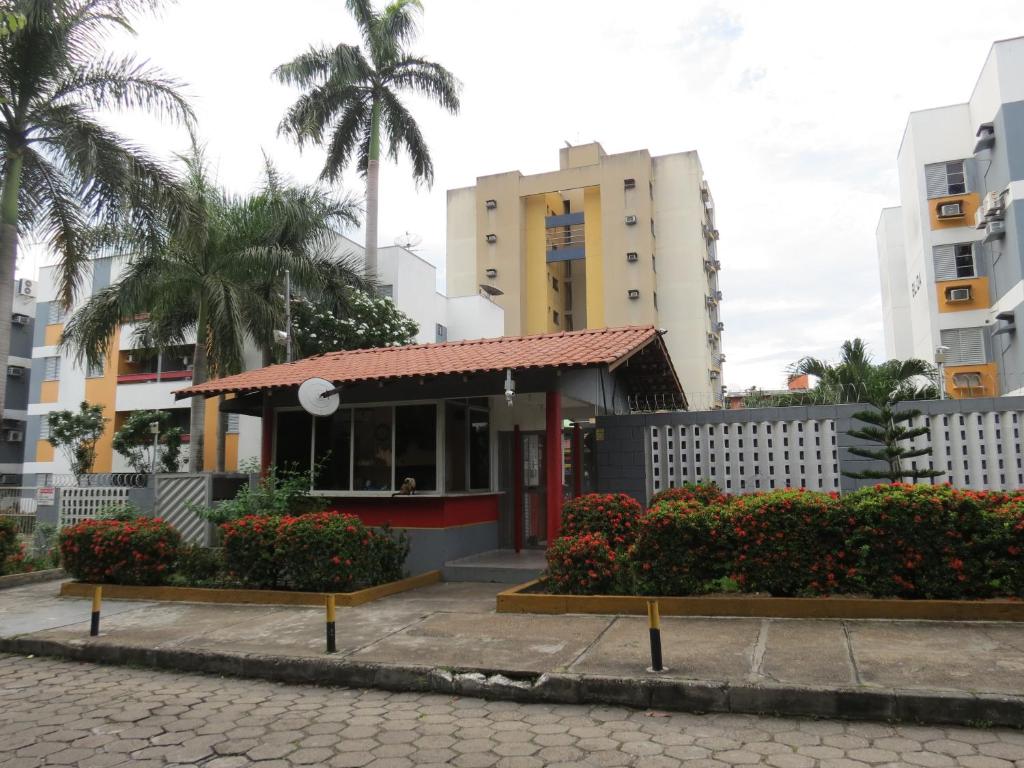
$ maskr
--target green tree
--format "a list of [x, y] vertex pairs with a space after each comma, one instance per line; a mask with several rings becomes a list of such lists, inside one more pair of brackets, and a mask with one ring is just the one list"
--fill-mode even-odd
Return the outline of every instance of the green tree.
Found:
[[[125, 458], [136, 473], [150, 473], [155, 465], [160, 472], [177, 472], [179, 468], [179, 457], [182, 444], [183, 429], [176, 425], [174, 416], [166, 411], [134, 411], [113, 436], [113, 448]], [[159, 427], [156, 450], [157, 455], [154, 461], [154, 436], [150, 425], [155, 422]]]
[[103, 433], [106, 420], [103, 414], [103, 405], [96, 405], [83, 401], [77, 411], [64, 410], [51, 412], [48, 417], [49, 433], [48, 441], [63, 453], [69, 464], [71, 472], [80, 485], [83, 476], [91, 472], [96, 460], [96, 444]]
[[882, 470], [868, 469], [858, 472], [843, 472], [848, 477], [859, 479], [886, 479], [893, 483], [903, 482], [908, 477], [915, 482], [920, 479], [942, 476], [944, 471], [908, 466], [905, 462], [916, 457], [930, 455], [932, 450], [930, 445], [915, 449], [904, 445], [905, 442], [930, 433], [929, 427], [911, 427], [908, 423], [921, 414], [920, 409], [895, 410], [894, 403], [885, 402], [873, 410], [860, 411], [853, 414], [853, 418], [865, 423], [865, 427], [848, 430], [847, 434], [881, 446], [876, 449], [853, 446], [848, 448], [849, 452], [857, 456], [884, 462], [887, 467]]
[[[157, 349], [194, 343], [192, 384], [242, 371], [245, 342], [269, 344], [275, 328], [284, 328], [283, 277], [287, 269], [296, 288], [313, 297], [337, 292], [342, 284], [362, 284], [360, 276], [333, 255], [336, 225], [355, 218], [350, 200], [333, 198], [322, 190], [260, 192], [245, 198], [230, 195], [212, 184], [201, 152], [197, 150], [184, 159], [191, 210], [188, 227], [172, 228], [164, 240], [132, 257], [117, 282], [93, 295], [65, 326], [62, 344], [90, 364], [103, 359], [118, 327], [146, 314], [137, 331], [140, 343]], [[189, 472], [202, 471], [205, 440], [205, 398], [192, 397]]]
[[360, 173], [366, 177], [366, 223], [365, 262], [367, 275], [376, 277], [379, 164], [383, 142], [387, 142], [387, 156], [396, 161], [403, 148], [412, 162], [415, 181], [433, 184], [433, 163], [420, 128], [397, 94], [404, 91], [432, 100], [453, 114], [458, 114], [460, 83], [444, 66], [410, 54], [406, 49], [417, 34], [417, 14], [423, 11], [420, 0], [394, 0], [381, 11], [374, 10], [370, 0], [346, 0], [346, 5], [360, 29], [365, 48], [342, 43], [334, 47], [313, 48], [274, 70], [274, 76], [282, 83], [296, 86], [303, 92], [283, 118], [279, 131], [293, 137], [301, 148], [308, 142], [326, 146], [327, 156], [321, 179], [337, 180], [354, 155]]
[[333, 351], [406, 345], [414, 343], [419, 330], [418, 324], [398, 309], [390, 298], [373, 295], [361, 290], [351, 290], [341, 306], [328, 302], [317, 302], [301, 299], [293, 300], [293, 333], [299, 356], [304, 357]]
[[[179, 91], [180, 84], [154, 67], [131, 56], [107, 55], [102, 48], [107, 37], [114, 31], [132, 31], [130, 15], [156, 7], [156, 0], [0, 0], [4, 36], [0, 36], [0, 152], [3, 156], [0, 202], [0, 371], [7, 363], [19, 237], [27, 237], [46, 246], [57, 258], [56, 301], [69, 308], [85, 276], [91, 246], [90, 225], [105, 224], [130, 240], [152, 237], [160, 212], [174, 197], [173, 177], [145, 151], [102, 124], [98, 118], [106, 111], [142, 110], [192, 126], [193, 113]], [[0, 411], [4, 406], [7, 380], [0, 377]]]

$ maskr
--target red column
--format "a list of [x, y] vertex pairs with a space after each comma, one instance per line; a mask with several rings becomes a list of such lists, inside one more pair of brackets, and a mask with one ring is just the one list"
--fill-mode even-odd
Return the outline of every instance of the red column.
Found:
[[549, 546], [559, 536], [562, 507], [562, 424], [560, 392], [550, 390], [546, 395], [546, 424], [545, 439], [547, 540]]
[[514, 547], [516, 554], [521, 551], [523, 544], [524, 510], [523, 500], [524, 496], [523, 479], [523, 456], [522, 441], [519, 424], [516, 424], [513, 431], [514, 449], [513, 455], [514, 469], [513, 506], [514, 524]]
[[582, 458], [583, 460], [582, 431], [578, 423], [573, 423], [572, 442], [573, 485], [573, 497], [576, 498], [582, 495], [583, 475]]
[[264, 395], [261, 424], [261, 448], [260, 471], [261, 477], [266, 477], [272, 462], [273, 444], [274, 414], [269, 402], [269, 395]]

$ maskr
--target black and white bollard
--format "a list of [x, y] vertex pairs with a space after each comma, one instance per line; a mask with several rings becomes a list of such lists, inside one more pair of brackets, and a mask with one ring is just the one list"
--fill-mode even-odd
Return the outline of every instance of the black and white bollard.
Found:
[[658, 672], [664, 671], [662, 651], [660, 620], [660, 614], [658, 601], [648, 601], [647, 603], [651, 652], [651, 671]]
[[336, 610], [335, 595], [332, 593], [326, 595], [326, 643], [327, 653], [334, 653], [337, 651], [336, 642]]
[[91, 622], [90, 629], [90, 636], [99, 636], [99, 631], [102, 593], [102, 587], [96, 586], [93, 591], [92, 602]]

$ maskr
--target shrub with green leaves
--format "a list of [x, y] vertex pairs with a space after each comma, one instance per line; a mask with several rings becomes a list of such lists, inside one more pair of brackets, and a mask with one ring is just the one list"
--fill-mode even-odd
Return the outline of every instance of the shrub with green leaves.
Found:
[[714, 589], [714, 583], [729, 575], [730, 555], [728, 536], [729, 511], [721, 507], [704, 507], [695, 499], [662, 501], [644, 515], [639, 521], [635, 543], [629, 551], [629, 563], [634, 593], [646, 595], [681, 595], [700, 594]]
[[601, 533], [613, 548], [624, 551], [634, 540], [636, 523], [645, 510], [636, 500], [627, 494], [599, 494], [595, 493], [574, 498], [565, 502], [562, 514], [562, 535], [571, 537], [589, 533]]
[[608, 594], [612, 592], [621, 569], [620, 556], [603, 532], [589, 532], [563, 536], [555, 540], [546, 552], [547, 566], [546, 577], [549, 588], [555, 592], [565, 594]]
[[17, 527], [13, 520], [0, 516], [0, 576], [5, 572], [7, 559], [17, 554], [20, 550]]
[[984, 558], [989, 567], [992, 587], [997, 594], [1024, 597], [1024, 526], [1024, 495], [1009, 501], [991, 515], [992, 526], [984, 547]]
[[178, 558], [174, 571], [176, 578], [188, 585], [207, 585], [218, 582], [224, 569], [224, 563], [221, 550], [206, 547], [193, 543], [182, 545], [179, 551]]
[[233, 499], [223, 501], [208, 509], [198, 507], [194, 510], [201, 517], [217, 525], [251, 516], [263, 516], [280, 517], [322, 510], [327, 504], [323, 498], [310, 496], [310, 476], [308, 471], [303, 472], [286, 467], [271, 466], [265, 477], [260, 478], [255, 485], [244, 484]]
[[277, 555], [277, 526], [281, 519], [262, 515], [248, 515], [239, 519], [226, 522], [220, 525], [224, 566], [228, 578], [248, 587], [259, 588], [275, 588], [279, 581], [279, 565]]
[[665, 489], [655, 494], [651, 499], [650, 508], [653, 508], [663, 501], [695, 501], [703, 506], [718, 506], [727, 502], [729, 498], [714, 482], [706, 482], [694, 483], [688, 482], [680, 486]]
[[161, 519], [142, 518], [129, 521], [106, 519], [85, 520], [62, 529], [59, 536], [59, 546], [65, 570], [75, 579], [83, 582], [143, 585], [162, 584], [170, 575], [177, 558], [181, 539], [178, 531]]

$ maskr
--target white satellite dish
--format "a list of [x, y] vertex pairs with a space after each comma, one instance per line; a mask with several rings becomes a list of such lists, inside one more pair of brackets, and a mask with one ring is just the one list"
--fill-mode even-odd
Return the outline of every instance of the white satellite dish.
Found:
[[394, 239], [395, 245], [411, 251], [415, 250], [422, 242], [422, 236], [407, 231]]
[[330, 416], [338, 409], [340, 402], [340, 397], [334, 384], [322, 378], [311, 378], [303, 381], [298, 390], [298, 397], [300, 404], [305, 411], [315, 416]]

